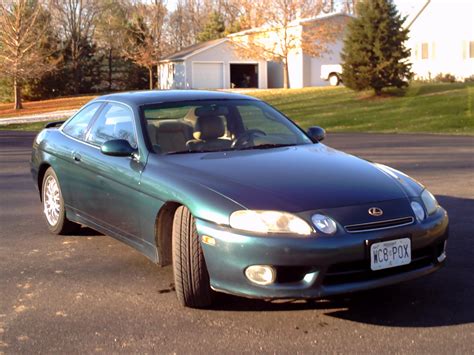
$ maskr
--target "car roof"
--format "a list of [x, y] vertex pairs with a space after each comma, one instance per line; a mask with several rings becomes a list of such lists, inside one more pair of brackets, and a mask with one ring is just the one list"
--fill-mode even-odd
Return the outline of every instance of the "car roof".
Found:
[[92, 101], [97, 101], [106, 100], [122, 102], [130, 105], [143, 106], [141, 105], [156, 104], [170, 102], [188, 101], [209, 100], [225, 100], [236, 99], [259, 100], [252, 97], [236, 93], [215, 91], [195, 90], [152, 90], [148, 91], [135, 91], [111, 94], [98, 97]]

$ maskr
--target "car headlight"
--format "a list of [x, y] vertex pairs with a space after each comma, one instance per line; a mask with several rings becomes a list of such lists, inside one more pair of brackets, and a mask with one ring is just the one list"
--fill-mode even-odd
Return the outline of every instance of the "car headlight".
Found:
[[286, 212], [270, 211], [241, 210], [232, 213], [230, 217], [230, 225], [232, 228], [260, 233], [284, 233], [302, 235], [306, 236], [311, 234], [312, 230], [311, 226], [302, 219], [292, 214]]
[[421, 200], [422, 200], [426, 210], [427, 214], [430, 215], [434, 213], [437, 209], [439, 205], [436, 199], [429, 191], [425, 189], [422, 193], [421, 196]]
[[418, 221], [423, 221], [425, 217], [425, 212], [423, 208], [420, 203], [416, 202], [417, 201], [412, 201], [411, 203], [411, 207]]
[[331, 235], [335, 233], [337, 229], [337, 225], [335, 221], [329, 217], [324, 215], [318, 214], [316, 214], [312, 216], [312, 221], [318, 231], [323, 233], [326, 234]]

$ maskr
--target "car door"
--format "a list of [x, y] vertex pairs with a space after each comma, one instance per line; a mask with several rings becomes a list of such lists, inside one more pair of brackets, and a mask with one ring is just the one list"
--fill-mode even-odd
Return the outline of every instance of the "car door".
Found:
[[54, 168], [60, 182], [63, 196], [67, 209], [76, 211], [79, 203], [76, 192], [83, 186], [83, 176], [82, 167], [77, 159], [81, 156], [78, 152], [82, 150], [84, 143], [86, 133], [90, 125], [94, 120], [100, 109], [103, 104], [102, 102], [93, 102], [84, 107], [64, 124], [61, 130], [64, 136], [63, 140], [57, 142], [55, 149], [60, 159], [57, 159]]
[[100, 146], [108, 140], [117, 139], [126, 139], [132, 147], [137, 148], [137, 136], [133, 111], [128, 106], [118, 103], [107, 103], [102, 109], [86, 134], [85, 144], [80, 153], [81, 164], [89, 182], [76, 193], [80, 208], [87, 218], [97, 223], [104, 228], [139, 243], [140, 239], [139, 198], [138, 192], [141, 173], [144, 165], [135, 157], [119, 157], [104, 155], [100, 150]]

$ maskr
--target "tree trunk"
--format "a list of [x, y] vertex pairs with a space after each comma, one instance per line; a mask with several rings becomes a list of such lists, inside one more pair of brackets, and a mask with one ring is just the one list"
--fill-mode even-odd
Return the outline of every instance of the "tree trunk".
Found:
[[148, 68], [149, 72], [149, 89], [152, 90], [153, 90], [153, 68], [151, 67]]
[[17, 110], [18, 110], [23, 108], [21, 100], [21, 87], [16, 78], [14, 78], [14, 109]]
[[78, 58], [76, 48], [77, 50], [76, 42], [75, 38], [72, 38], [71, 43], [71, 54], [72, 68], [73, 74], [72, 72], [73, 84], [73, 93], [78, 95], [79, 91], [79, 72], [78, 74], [79, 69], [78, 62]]
[[109, 91], [113, 90], [112, 89], [112, 53], [112, 48], [109, 48], [108, 63], [108, 81]]
[[157, 64], [157, 69], [156, 74], [157, 72], [157, 78], [156, 87], [159, 91], [160, 87], [160, 66], [161, 65]]
[[283, 64], [283, 88], [288, 89], [289, 87], [289, 74], [288, 65], [288, 61], [284, 61]]

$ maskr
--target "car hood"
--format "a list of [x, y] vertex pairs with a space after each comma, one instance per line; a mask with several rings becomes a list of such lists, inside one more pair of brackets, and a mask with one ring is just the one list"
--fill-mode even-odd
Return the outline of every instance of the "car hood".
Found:
[[407, 195], [399, 181], [369, 162], [320, 144], [310, 144], [299, 146], [265, 149], [172, 155], [164, 156], [161, 162], [166, 164], [169, 172], [177, 177], [185, 175], [186, 180], [191, 180], [228, 198], [249, 209], [259, 209], [282, 210], [296, 212], [344, 206], [359, 205], [368, 203], [406, 198]]

